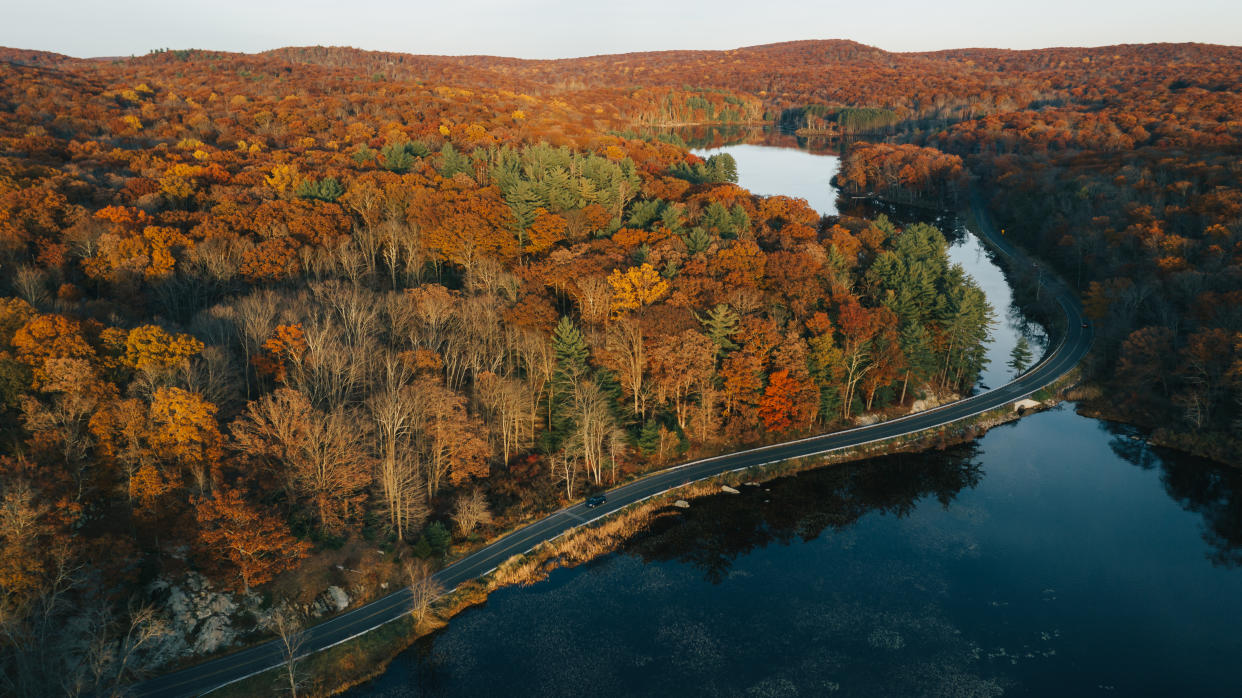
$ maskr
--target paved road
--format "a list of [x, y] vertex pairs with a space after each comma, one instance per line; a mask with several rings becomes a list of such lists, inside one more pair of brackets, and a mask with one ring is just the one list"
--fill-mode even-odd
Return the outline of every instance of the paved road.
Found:
[[[1044, 287], [1056, 296], [1067, 317], [1067, 331], [1060, 344], [1037, 366], [1007, 385], [935, 409], [872, 425], [695, 461], [665, 470], [606, 492], [607, 504], [590, 510], [581, 503], [566, 507], [511, 533], [442, 569], [434, 577], [448, 590], [488, 572], [513, 555], [523, 553], [582, 524], [684, 484], [734, 470], [831, 452], [945, 425], [1011, 403], [1046, 386], [1073, 368], [1086, 355], [1092, 340], [1090, 329], [1082, 327], [1081, 309], [1070, 290], [1045, 276]], [[272, 641], [132, 686], [135, 696], [169, 698], [200, 695], [281, 664], [280, 648]], [[403, 616], [410, 609], [410, 590], [404, 589], [309, 628], [303, 646], [307, 654], [331, 647]], [[984, 235], [1005, 255], [1022, 265], [1031, 261], [996, 234], [984, 210], [975, 201], [975, 211]]]

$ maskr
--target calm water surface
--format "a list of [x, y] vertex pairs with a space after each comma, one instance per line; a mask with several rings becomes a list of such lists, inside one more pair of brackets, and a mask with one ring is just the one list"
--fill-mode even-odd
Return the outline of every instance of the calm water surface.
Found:
[[[697, 501], [689, 511], [671, 510], [648, 535], [591, 565], [554, 571], [547, 581], [525, 588], [504, 589], [399, 657], [382, 677], [350, 693], [356, 696], [485, 696], [672, 695], [769, 696], [872, 695], [1027, 696], [1240, 695], [1236, 658], [1242, 655], [1242, 478], [1238, 471], [1151, 450], [1132, 430], [1075, 415], [1070, 405], [991, 431], [977, 442], [940, 452], [884, 458], [828, 468]], [[999, 317], [989, 370], [981, 381], [994, 387], [1008, 380], [1007, 356], [1024, 324], [1010, 312], [1005, 279], [973, 237], [955, 233], [953, 255], [987, 291]], [[825, 183], [836, 163], [800, 151], [733, 146], [742, 185], [757, 192], [805, 196], [817, 209], [831, 214], [831, 199], [756, 175], [757, 162], [783, 176], [798, 163]]]
[[[933, 216], [932, 221], [942, 229], [951, 244], [949, 252], [951, 261], [964, 267], [985, 292], [995, 311], [996, 321], [988, 347], [989, 362], [981, 374], [979, 384], [981, 388], [998, 387], [1015, 378], [1014, 370], [1007, 365], [1019, 337], [1026, 336], [1036, 360], [1042, 355], [1048, 341], [1042, 329], [1025, 321], [1013, 303], [1011, 290], [1000, 267], [995, 264], [988, 249], [952, 216]], [[739, 185], [757, 194], [768, 195], [780, 194], [804, 199], [824, 216], [838, 214], [838, 193], [829, 183], [839, 168], [839, 158], [833, 155], [813, 153], [795, 148], [741, 144], [692, 151], [704, 158], [723, 152], [733, 155], [738, 167]]]

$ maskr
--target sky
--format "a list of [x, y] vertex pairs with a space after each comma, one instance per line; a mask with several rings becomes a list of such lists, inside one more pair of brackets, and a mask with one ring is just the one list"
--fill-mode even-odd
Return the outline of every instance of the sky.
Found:
[[367, 49], [427, 54], [485, 54], [532, 58], [553, 58], [668, 49], [725, 49], [799, 39], [849, 39], [892, 51], [919, 51], [967, 47], [1029, 48], [1188, 41], [1242, 45], [1242, 0], [916, 0], [683, 0], [217, 0], [207, 3], [184, 0], [15, 0], [4, 11], [0, 31], [0, 46], [45, 50], [81, 57], [142, 55], [155, 48], [192, 48], [252, 52], [293, 45], [343, 45]]

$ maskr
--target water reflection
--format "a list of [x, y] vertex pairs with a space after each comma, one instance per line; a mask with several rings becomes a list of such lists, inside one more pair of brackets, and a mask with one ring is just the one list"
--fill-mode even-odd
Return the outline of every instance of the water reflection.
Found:
[[714, 149], [743, 144], [796, 149], [819, 154], [840, 154], [840, 140], [819, 136], [799, 136], [791, 132], [770, 126], [759, 127], [744, 125], [700, 125], [659, 130], [645, 135], [663, 139], [689, 149]]
[[380, 679], [351, 693], [358, 696], [750, 695], [1237, 695], [1236, 658], [1242, 651], [1242, 577], [1236, 569], [1240, 523], [1239, 472], [1154, 451], [1127, 429], [1078, 416], [1067, 405], [996, 429], [969, 446], [826, 468], [695, 501], [619, 552], [582, 567], [557, 570], [536, 586], [500, 590], [398, 659]]
[[975, 487], [983, 476], [976, 442], [948, 449], [913, 455], [902, 454], [875, 459], [863, 464], [847, 464], [808, 472], [756, 486], [742, 487], [738, 496], [725, 494], [699, 500], [678, 519], [660, 519], [650, 532], [626, 548], [649, 562], [678, 561], [699, 568], [709, 582], [718, 583], [726, 579], [735, 559], [773, 543], [810, 542], [827, 529], [840, 530], [848, 528], [869, 513], [882, 513], [901, 518], [911, 514], [922, 500], [932, 497], [946, 509], [962, 490]]
[[1209, 547], [1205, 554], [1213, 565], [1231, 568], [1242, 566], [1242, 471], [1168, 451], [1161, 453], [1147, 442], [1141, 430], [1122, 424], [1101, 421], [1101, 427], [1112, 435], [1108, 446], [1122, 459], [1145, 470], [1159, 469], [1161, 482], [1167, 494], [1185, 510], [1199, 515], [1202, 519], [1202, 537]]

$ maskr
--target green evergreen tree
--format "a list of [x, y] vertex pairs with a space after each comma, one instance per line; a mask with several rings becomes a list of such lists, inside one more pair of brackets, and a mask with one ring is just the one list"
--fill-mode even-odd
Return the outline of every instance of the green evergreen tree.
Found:
[[700, 218], [700, 225], [705, 229], [717, 235], [729, 230], [731, 222], [728, 209], [722, 204], [716, 201], [712, 201], [704, 208]]
[[542, 206], [544, 202], [532, 184], [526, 181], [518, 181], [505, 195], [505, 199], [513, 214], [515, 230], [522, 234], [534, 222], [536, 209]]
[[659, 420], [653, 418], [644, 423], [636, 443], [639, 450], [643, 455], [649, 456], [655, 453], [659, 447], [659, 434], [660, 424]]
[[660, 217], [662, 224], [670, 231], [675, 234], [680, 234], [683, 228], [684, 223], [682, 218], [685, 208], [683, 204], [675, 203], [667, 203], [661, 212]]
[[587, 373], [587, 359], [589, 355], [589, 348], [580, 331], [567, 316], [562, 316], [553, 333], [552, 343], [557, 362], [556, 372], [558, 376], [570, 381], [576, 380]]
[[407, 172], [413, 167], [415, 158], [405, 147], [405, 143], [395, 143], [384, 146], [380, 152], [383, 159], [383, 166], [388, 170], [400, 174]]
[[1008, 366], [1014, 370], [1014, 376], [1020, 375], [1030, 364], [1033, 358], [1033, 354], [1029, 341], [1024, 337], [1020, 337], [1010, 355]]
[[659, 218], [660, 214], [660, 210], [663, 202], [659, 199], [654, 199], [636, 202], [631, 205], [627, 223], [630, 227], [637, 228], [646, 228], [650, 223]]
[[722, 178], [718, 181], [734, 183], [738, 183], [738, 171], [735, 159], [730, 153], [722, 153], [717, 156], [720, 160], [719, 168]]
[[452, 144], [446, 142], [440, 151], [437, 169], [442, 177], [450, 178], [460, 173], [473, 176], [473, 168], [468, 157], [459, 153]]
[[354, 162], [360, 166], [373, 161], [376, 159], [376, 152], [365, 143], [363, 143], [358, 147], [353, 156]]
[[740, 204], [736, 204], [730, 209], [729, 224], [732, 235], [736, 236], [749, 231], [751, 223], [749, 216]]
[[705, 333], [718, 347], [717, 354], [726, 351], [737, 349], [738, 345], [732, 341], [731, 337], [738, 331], [740, 319], [736, 312], [724, 304], [718, 304], [703, 317], [696, 313], [696, 317], [705, 329]]
[[696, 225], [682, 238], [687, 247], [689, 253], [693, 255], [706, 250], [711, 244], [713, 240], [712, 235], [703, 228]]
[[315, 199], [328, 202], [333, 202], [345, 193], [345, 189], [335, 177], [328, 177], [317, 181], [309, 179], [303, 181], [295, 188], [295, 193], [298, 197], [306, 199]]
[[428, 525], [425, 532], [426, 539], [432, 552], [437, 556], [441, 556], [447, 553], [451, 540], [451, 534], [447, 527], [439, 521], [435, 521]]

